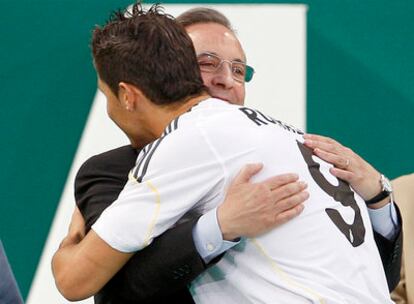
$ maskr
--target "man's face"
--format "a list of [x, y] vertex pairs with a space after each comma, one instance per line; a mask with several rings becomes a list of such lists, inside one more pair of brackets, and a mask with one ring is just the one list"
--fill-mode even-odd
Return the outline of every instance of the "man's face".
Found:
[[[216, 55], [222, 59], [230, 61], [246, 61], [244, 53], [240, 43], [234, 34], [228, 28], [216, 23], [203, 23], [201, 24], [195, 24], [187, 27], [186, 30], [193, 42], [197, 55], [204, 53], [208, 53]], [[201, 72], [204, 84], [208, 87], [211, 95], [216, 98], [222, 99], [234, 104], [243, 105], [245, 96], [245, 85], [244, 81], [238, 81], [233, 78], [231, 66], [228, 62], [223, 62], [216, 72]]]

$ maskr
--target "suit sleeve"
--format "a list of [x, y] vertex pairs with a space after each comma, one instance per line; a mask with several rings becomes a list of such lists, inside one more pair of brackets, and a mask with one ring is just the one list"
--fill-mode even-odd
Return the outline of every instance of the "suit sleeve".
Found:
[[117, 199], [127, 180], [129, 170], [135, 165], [135, 161], [137, 157], [138, 152], [130, 146], [125, 146], [94, 156], [89, 159], [82, 165], [77, 174], [75, 180], [75, 197], [76, 203], [85, 220], [86, 227], [86, 231], [89, 231], [91, 227], [99, 217], [102, 212]]
[[[154, 239], [153, 243], [142, 251], [136, 253], [124, 267], [95, 297], [96, 303], [134, 303], [159, 303], [163, 297], [172, 295], [181, 299], [192, 301], [186, 285], [207, 268], [204, 264], [195, 247], [192, 236], [192, 230], [198, 219], [194, 219], [177, 226]], [[77, 204], [85, 220], [88, 231], [105, 209], [115, 201], [127, 181], [129, 171], [134, 167], [137, 155], [137, 151], [130, 146], [125, 146], [120, 148], [95, 156], [86, 161], [80, 169], [76, 177], [75, 186], [75, 196]]]
[[[402, 225], [400, 225], [400, 229], [395, 239], [393, 240], [389, 240], [378, 233], [374, 232], [374, 236], [382, 261], [386, 276], [389, 290], [392, 291], [397, 285], [400, 279], [400, 274], [402, 254]], [[402, 223], [402, 219], [397, 204], [396, 207], [399, 220], [399, 223]]]

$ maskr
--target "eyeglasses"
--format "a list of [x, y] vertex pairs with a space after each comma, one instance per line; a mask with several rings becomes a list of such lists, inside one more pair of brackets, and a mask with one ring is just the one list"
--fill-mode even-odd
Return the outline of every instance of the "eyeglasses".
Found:
[[248, 82], [252, 79], [254, 72], [254, 68], [241, 61], [232, 61], [223, 59], [218, 56], [214, 54], [208, 53], [202, 53], [197, 56], [198, 64], [202, 72], [215, 73], [222, 65], [224, 61], [230, 64], [232, 73], [232, 76], [235, 81], [242, 82]]

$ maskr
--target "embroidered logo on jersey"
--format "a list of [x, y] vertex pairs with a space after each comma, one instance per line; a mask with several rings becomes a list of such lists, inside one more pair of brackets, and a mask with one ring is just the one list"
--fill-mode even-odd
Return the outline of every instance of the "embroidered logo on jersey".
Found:
[[255, 110], [250, 108], [244, 107], [242, 107], [238, 109], [244, 113], [247, 117], [257, 125], [260, 126], [264, 125], [268, 125], [269, 123], [277, 125], [288, 131], [301, 135], [305, 134], [304, 133], [303, 131], [291, 125], [284, 123], [281, 121], [273, 118], [264, 114], [258, 110]]
[[175, 118], [165, 129], [163, 133], [160, 138], [154, 141], [143, 148], [139, 155], [137, 159], [136, 166], [132, 170], [132, 175], [134, 179], [141, 183], [146, 173], [151, 159], [154, 153], [160, 144], [166, 136], [178, 128], [178, 123], [179, 117]]

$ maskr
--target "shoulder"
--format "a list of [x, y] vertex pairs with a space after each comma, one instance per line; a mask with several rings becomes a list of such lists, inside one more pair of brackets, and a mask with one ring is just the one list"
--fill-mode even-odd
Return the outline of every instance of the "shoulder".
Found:
[[86, 175], [106, 174], [109, 172], [113, 172], [129, 170], [134, 166], [138, 153], [139, 152], [130, 145], [126, 145], [91, 157], [83, 163], [78, 171], [76, 179], [80, 178]]
[[93, 156], [84, 162], [78, 171], [75, 180], [75, 196], [78, 196], [82, 193], [90, 190], [93, 185], [100, 184], [119, 184], [123, 186], [127, 180], [128, 172], [134, 167], [138, 151], [131, 146], [127, 145]]
[[130, 145], [126, 145], [121, 147], [104, 152], [100, 154], [95, 155], [91, 157], [85, 161], [81, 168], [86, 167], [97, 165], [101, 165], [103, 163], [109, 162], [114, 163], [118, 163], [135, 162], [136, 158], [138, 154], [138, 150], [134, 148]]
[[76, 176], [74, 186], [74, 191], [76, 203], [81, 211], [82, 215], [85, 217], [86, 223], [89, 228], [103, 210], [115, 200], [126, 183], [129, 171], [133, 168], [138, 152], [129, 145], [121, 147], [93, 156], [83, 163]]
[[204, 168], [207, 166], [215, 167], [218, 162], [216, 155], [216, 151], [209, 140], [205, 136], [204, 128], [199, 125], [194, 117], [199, 115], [187, 114], [172, 122], [166, 129], [162, 136], [150, 144], [143, 148], [138, 157], [134, 168], [131, 172], [131, 176], [140, 183], [145, 180], [149, 180], [156, 177], [173, 175], [186, 170], [190, 170], [193, 172], [195, 168]]

